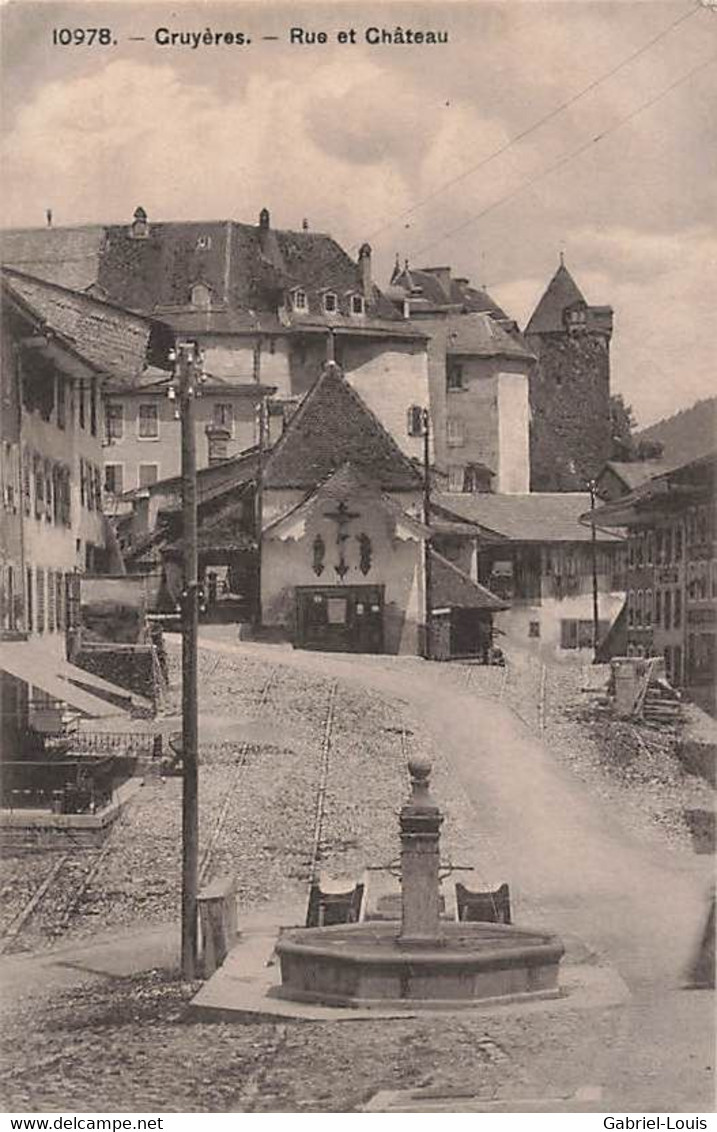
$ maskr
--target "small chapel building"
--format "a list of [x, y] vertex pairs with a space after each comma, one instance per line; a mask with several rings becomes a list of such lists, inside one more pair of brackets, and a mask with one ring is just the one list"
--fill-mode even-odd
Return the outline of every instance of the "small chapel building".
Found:
[[[490, 634], [491, 614], [507, 605], [429, 546], [431, 530], [424, 521], [422, 470], [401, 449], [334, 364], [329, 362], [265, 461], [260, 492], [260, 601], [262, 626], [283, 629], [296, 647], [359, 652], [425, 654], [427, 621], [437, 624], [448, 611], [454, 624], [471, 624], [476, 652]], [[464, 633], [460, 636], [462, 649], [470, 648]], [[443, 645], [445, 655], [451, 655], [450, 639]]]

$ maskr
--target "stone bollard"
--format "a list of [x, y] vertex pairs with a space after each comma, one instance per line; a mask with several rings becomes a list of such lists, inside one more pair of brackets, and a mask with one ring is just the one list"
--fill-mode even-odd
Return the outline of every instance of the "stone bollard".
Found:
[[222, 965], [237, 936], [236, 886], [234, 878], [221, 877], [216, 879], [198, 893], [198, 905], [204, 974], [207, 979]]

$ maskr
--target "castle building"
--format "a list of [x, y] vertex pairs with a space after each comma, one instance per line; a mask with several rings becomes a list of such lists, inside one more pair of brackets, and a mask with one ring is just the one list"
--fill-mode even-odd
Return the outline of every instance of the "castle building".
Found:
[[613, 324], [612, 307], [589, 305], [562, 260], [524, 331], [526, 343], [538, 360], [530, 376], [530, 490], [535, 491], [579, 491], [600, 472], [610, 455], [611, 438], [610, 419], [610, 346]]
[[450, 267], [409, 268], [408, 264], [395, 268], [387, 295], [408, 312], [410, 319], [428, 332], [428, 371], [436, 467], [446, 476], [450, 491], [523, 493], [529, 490], [529, 379], [536, 360], [515, 325], [484, 289], [473, 287], [466, 278], [453, 278]]

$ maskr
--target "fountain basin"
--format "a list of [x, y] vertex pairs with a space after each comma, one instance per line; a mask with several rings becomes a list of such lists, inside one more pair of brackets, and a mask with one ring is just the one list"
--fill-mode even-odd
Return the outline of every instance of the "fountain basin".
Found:
[[275, 947], [280, 960], [282, 985], [275, 994], [290, 1000], [336, 1006], [453, 1009], [484, 1003], [559, 996], [558, 967], [565, 948], [556, 936], [503, 924], [483, 923], [442, 923], [441, 938], [435, 946], [410, 947], [399, 941], [401, 926], [398, 922], [366, 922], [357, 924], [285, 931]]

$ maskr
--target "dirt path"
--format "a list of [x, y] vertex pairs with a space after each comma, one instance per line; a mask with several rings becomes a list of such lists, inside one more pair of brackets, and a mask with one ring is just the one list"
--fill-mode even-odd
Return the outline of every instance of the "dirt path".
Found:
[[[576, 1069], [578, 1087], [589, 1081], [629, 1096], [642, 1089], [647, 1100], [662, 1094], [667, 1109], [713, 1107], [713, 1027], [711, 994], [682, 990], [686, 967], [704, 922], [706, 893], [712, 874], [711, 861], [643, 840], [622, 825], [607, 805], [552, 757], [549, 750], [507, 705], [464, 690], [450, 666], [429, 666], [413, 658], [350, 657], [283, 650], [266, 649], [277, 662], [315, 673], [329, 671], [340, 679], [378, 689], [407, 701], [417, 721], [449, 760], [475, 811], [475, 861], [480, 874], [509, 880], [518, 923], [548, 925], [569, 940], [578, 939], [602, 962], [615, 967], [632, 994], [627, 1007], [617, 1009], [612, 1042], [599, 1048], [583, 1047]], [[206, 639], [202, 644], [221, 651], [238, 647]], [[238, 646], [259, 656], [264, 646]]]

